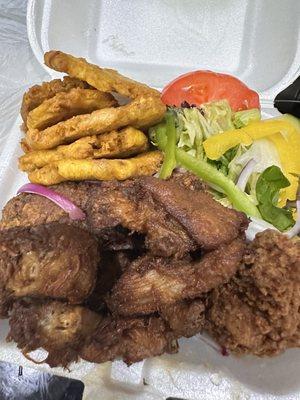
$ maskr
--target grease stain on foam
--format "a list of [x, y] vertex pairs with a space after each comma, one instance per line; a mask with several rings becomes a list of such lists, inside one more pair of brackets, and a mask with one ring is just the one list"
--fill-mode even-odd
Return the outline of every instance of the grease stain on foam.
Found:
[[119, 37], [118, 35], [112, 34], [103, 39], [102, 42], [103, 44], [107, 44], [111, 49], [125, 56], [129, 56], [128, 57], [136, 55], [134, 51], [129, 51], [126, 47], [125, 45]]

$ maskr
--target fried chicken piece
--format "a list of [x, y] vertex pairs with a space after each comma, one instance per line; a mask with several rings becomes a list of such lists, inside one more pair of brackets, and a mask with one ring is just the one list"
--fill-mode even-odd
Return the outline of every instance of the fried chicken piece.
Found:
[[205, 318], [205, 307], [204, 302], [200, 299], [189, 301], [182, 301], [169, 305], [162, 306], [160, 310], [160, 315], [163, 319], [168, 325], [173, 334], [175, 338], [186, 337], [191, 337], [201, 332], [204, 326]]
[[117, 102], [111, 94], [98, 91], [92, 89], [74, 88], [67, 92], [59, 92], [49, 99], [48, 99], [28, 113], [27, 120], [27, 125], [28, 129], [44, 129], [57, 123], [68, 119], [76, 115], [84, 114], [88, 114], [96, 110], [108, 107], [113, 107], [117, 105]]
[[117, 319], [109, 317], [102, 321], [93, 335], [92, 340], [83, 347], [80, 353], [80, 357], [91, 362], [101, 363], [119, 358], [123, 359], [128, 365], [142, 360], [146, 358], [156, 356], [165, 353], [175, 353], [178, 349], [177, 343], [169, 329], [161, 318], [152, 316], [154, 317], [139, 318]]
[[89, 296], [94, 286], [99, 255], [97, 242], [88, 232], [72, 226], [53, 223], [27, 228], [12, 228], [0, 231], [0, 290], [1, 316], [6, 317], [8, 308], [13, 299], [28, 296], [43, 298], [48, 297], [62, 299], [66, 299], [71, 303], [80, 303]]
[[96, 136], [97, 135], [82, 138], [68, 145], [63, 145], [59, 146], [55, 149], [49, 150], [31, 151], [19, 158], [19, 167], [22, 171], [31, 172], [48, 164], [65, 159], [107, 158], [122, 158], [144, 152], [148, 149], [148, 140], [145, 134], [141, 131], [131, 127], [127, 127], [119, 131], [114, 131]]
[[41, 85], [36, 85], [32, 87], [24, 94], [22, 102], [21, 111], [21, 115], [24, 122], [26, 124], [28, 113], [32, 110], [41, 105], [44, 101], [53, 97], [58, 93], [70, 91], [73, 88], [79, 88], [86, 89], [91, 87], [87, 83], [81, 80], [76, 78], [72, 78], [66, 75], [63, 79], [64, 80], [56, 79], [49, 82], [45, 82]]
[[229, 208], [224, 207], [212, 198], [212, 196], [202, 191], [194, 191], [188, 190], [171, 181], [164, 181], [150, 177], [141, 180], [141, 186], [151, 193], [155, 200], [182, 225], [199, 246], [206, 249], [214, 249], [224, 243], [229, 243], [241, 234], [248, 227], [248, 221], [246, 215]]
[[126, 159], [114, 159], [86, 160], [66, 159], [51, 163], [38, 170], [33, 171], [28, 175], [30, 182], [45, 185], [52, 185], [67, 181], [96, 180], [127, 180], [125, 179], [141, 176], [154, 175], [159, 169], [163, 156], [160, 151], [151, 151]]
[[92, 335], [101, 321], [101, 316], [83, 307], [70, 305], [57, 301], [48, 301], [42, 302], [22, 300], [14, 304], [9, 322], [10, 326], [10, 331], [8, 337], [8, 341], [15, 341], [25, 356], [29, 358], [28, 353], [39, 348], [45, 349], [48, 353], [46, 359], [42, 361], [48, 363], [50, 367], [54, 367], [58, 366], [67, 367], [69, 363], [78, 360], [78, 354], [83, 347], [85, 342], [89, 341]]
[[253, 242], [249, 244], [243, 264], [236, 275], [229, 283], [214, 290], [209, 297], [209, 308], [207, 312], [207, 329], [221, 345], [234, 352], [266, 356], [276, 355], [290, 347], [300, 347], [300, 241], [289, 239], [284, 235], [272, 230], [268, 230], [256, 235]]
[[70, 143], [79, 138], [93, 135], [97, 135], [129, 126], [139, 129], [149, 128], [148, 127], [157, 123], [162, 119], [165, 112], [165, 106], [157, 96], [143, 96], [126, 105], [114, 108], [107, 108], [95, 111], [90, 114], [80, 115], [75, 116], [65, 121], [60, 122], [43, 130], [31, 129], [26, 132], [26, 142], [28, 146], [34, 150], [42, 150], [56, 148], [58, 145]]
[[113, 287], [111, 296], [107, 300], [108, 306], [111, 310], [119, 315], [125, 316], [149, 314], [161, 310], [164, 306], [172, 304], [185, 299], [193, 299], [228, 281], [235, 273], [241, 262], [244, 251], [244, 240], [238, 239], [227, 245], [221, 245], [218, 249], [205, 254], [200, 260], [192, 262], [189, 259], [177, 261], [163, 258], [154, 258], [147, 255], [136, 260], [131, 265], [124, 273]]

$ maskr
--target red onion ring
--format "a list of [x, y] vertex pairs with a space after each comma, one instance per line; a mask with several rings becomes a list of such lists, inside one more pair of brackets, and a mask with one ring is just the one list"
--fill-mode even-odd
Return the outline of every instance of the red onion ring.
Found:
[[27, 183], [17, 190], [17, 194], [24, 193], [30, 193], [39, 195], [45, 197], [53, 202], [60, 207], [66, 212], [68, 213], [71, 220], [83, 220], [87, 217], [84, 212], [66, 197], [58, 193], [53, 190], [41, 185], [31, 183]]

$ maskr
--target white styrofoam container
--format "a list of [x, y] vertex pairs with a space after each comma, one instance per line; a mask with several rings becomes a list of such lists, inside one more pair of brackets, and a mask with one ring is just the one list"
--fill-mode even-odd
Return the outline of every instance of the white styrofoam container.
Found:
[[[198, 69], [208, 69], [230, 73], [240, 78], [260, 93], [266, 116], [276, 115], [276, 111], [272, 107], [273, 96], [298, 76], [300, 71], [300, 0], [286, 0], [125, 0], [28, 0], [27, 27], [31, 47], [38, 61], [43, 65], [43, 53], [50, 49], [59, 49], [87, 59], [102, 66], [115, 68], [125, 75], [159, 88], [181, 73]], [[236, 357], [223, 357], [204, 342], [199, 334], [191, 339], [180, 339], [180, 352], [176, 355], [152, 358], [129, 368], [120, 361], [98, 365], [82, 362], [71, 366], [71, 372], [55, 369], [55, 373], [81, 379], [86, 385], [84, 399], [164, 399], [170, 396], [181, 397], [185, 399], [206, 399], [273, 400], [279, 398], [286, 400], [300, 399], [300, 351], [293, 349], [276, 358]], [[1, 207], [15, 194], [18, 187], [27, 180], [26, 175], [16, 171], [17, 158], [20, 153], [19, 144], [20, 133], [18, 120], [0, 153], [0, 175]], [[30, 364], [12, 344], [6, 344], [7, 322], [3, 321], [0, 330], [0, 358], [25, 365]], [[50, 79], [59, 75], [45, 67]], [[40, 369], [49, 370], [48, 366], [40, 365]]]

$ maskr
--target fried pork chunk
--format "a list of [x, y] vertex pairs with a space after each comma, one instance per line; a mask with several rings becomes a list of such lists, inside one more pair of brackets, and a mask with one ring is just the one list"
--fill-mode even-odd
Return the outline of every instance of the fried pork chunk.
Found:
[[100, 323], [90, 342], [86, 342], [80, 353], [80, 357], [88, 361], [93, 362], [100, 363], [120, 358], [124, 360], [129, 365], [149, 357], [160, 355], [164, 353], [172, 353], [177, 352], [178, 348], [177, 342], [174, 338], [174, 336], [165, 323], [160, 317], [150, 316], [151, 317], [121, 319], [108, 317]]
[[82, 306], [73, 306], [57, 301], [44, 301], [42, 302], [25, 300], [14, 303], [10, 320], [10, 329], [8, 340], [15, 341], [24, 354], [29, 357], [28, 353], [42, 347], [49, 354], [44, 361], [52, 367], [59, 366], [67, 367], [70, 362], [77, 361], [79, 357], [91, 362], [100, 363], [120, 358], [128, 364], [140, 361], [146, 358], [163, 354], [177, 352], [178, 348], [176, 337], [161, 317], [155, 316], [123, 319], [107, 315], [105, 317]]
[[9, 306], [13, 299], [27, 296], [38, 297], [48, 297], [68, 300], [71, 303], [80, 303], [89, 295], [93, 288], [95, 280], [97, 267], [99, 260], [98, 244], [91, 234], [81, 229], [71, 226], [55, 223], [25, 228], [12, 228], [0, 231], [0, 292], [1, 316], [5, 318]]
[[260, 356], [266, 356], [275, 355], [290, 347], [300, 347], [300, 241], [289, 239], [282, 234], [269, 230], [257, 235], [255, 239], [248, 247], [243, 264], [234, 278], [228, 283], [214, 290], [209, 297], [209, 308], [207, 312], [207, 320], [206, 327], [219, 343], [234, 352], [254, 354]]
[[107, 309], [105, 302], [105, 298], [119, 278], [121, 276], [123, 267], [129, 262], [130, 262], [127, 258], [127, 254], [124, 252], [102, 252], [101, 257], [101, 261], [99, 265], [98, 265], [96, 282], [94, 289], [90, 295], [86, 300], [85, 303], [88, 308], [96, 312], [101, 312]]
[[191, 337], [201, 332], [204, 326], [205, 318], [205, 305], [203, 300], [199, 299], [196, 299], [191, 301], [182, 301], [169, 305], [165, 305], [161, 307], [160, 311], [160, 315], [163, 319], [168, 325], [173, 334], [175, 338], [186, 337]]
[[222, 245], [217, 249], [206, 254], [199, 260], [193, 262], [189, 259], [175, 261], [171, 259], [152, 257], [147, 255], [140, 258], [133, 262], [130, 266], [123, 274], [114, 286], [110, 297], [107, 301], [110, 309], [117, 314], [125, 316], [147, 314], [154, 312], [160, 311], [164, 306], [173, 304], [184, 299], [193, 299], [198, 297], [223, 283], [227, 282], [235, 273], [239, 266], [243, 256], [244, 250], [244, 241], [241, 239], [237, 239], [227, 245]]
[[141, 186], [149, 193], [153, 196], [154, 200], [160, 205], [181, 224], [200, 247], [209, 250], [218, 248], [221, 244], [230, 242], [240, 235], [247, 227], [248, 223], [247, 219], [243, 213], [236, 212], [235, 210], [224, 207], [212, 198], [208, 193], [201, 191], [194, 191], [188, 190], [175, 182], [146, 177], [141, 181]]
[[[188, 179], [185, 187], [175, 181], [163, 182], [162, 186], [157, 178], [142, 178], [120, 182], [84, 183], [86, 182], [74, 183], [69, 182], [53, 186], [54, 190], [66, 196], [87, 214], [87, 219], [79, 224], [104, 238], [107, 238], [110, 246], [114, 246], [114, 233], [118, 236], [118, 249], [122, 250], [120, 234], [125, 229], [129, 233], [137, 233], [145, 236], [145, 246], [155, 256], [182, 258], [186, 254], [199, 248], [206, 249], [215, 249], [224, 243], [229, 243], [237, 237], [246, 229], [248, 221], [245, 215], [236, 211], [225, 208], [212, 199], [209, 195], [198, 190], [197, 185]], [[8, 202], [4, 209], [0, 229], [15, 226], [29, 226], [54, 221], [73, 223], [65, 212], [49, 200], [36, 195], [26, 194], [21, 194]], [[124, 235], [124, 249], [129, 249], [128, 235]], [[166, 185], [165, 192], [162, 188]]]
[[39, 348], [42, 348], [48, 351], [48, 355], [44, 362], [47, 362], [51, 367], [60, 366], [66, 367], [71, 361], [77, 361], [79, 351], [90, 338], [97, 326], [101, 321], [101, 316], [81, 306], [74, 306], [58, 301], [46, 301], [42, 302], [24, 301], [21, 300], [13, 305], [12, 311], [9, 323], [10, 329], [8, 340], [15, 341], [25, 355]]

